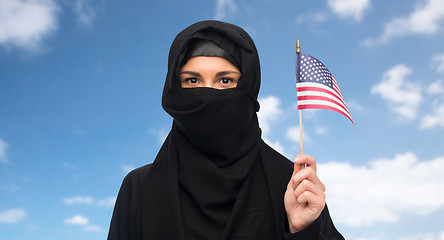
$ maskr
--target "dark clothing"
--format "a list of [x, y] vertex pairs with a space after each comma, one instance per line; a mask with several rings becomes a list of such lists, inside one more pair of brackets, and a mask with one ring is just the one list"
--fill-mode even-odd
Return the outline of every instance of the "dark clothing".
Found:
[[[111, 223], [108, 240], [140, 240], [150, 239], [154, 240], [185, 239], [200, 239], [198, 238], [182, 238], [186, 230], [182, 223], [181, 217], [182, 213], [178, 197], [179, 193], [177, 182], [169, 182], [165, 177], [168, 173], [165, 167], [165, 162], [156, 162], [134, 170], [125, 177], [117, 199]], [[243, 229], [255, 231], [259, 228], [269, 229], [268, 234], [259, 236], [247, 235], [231, 236], [225, 239], [259, 239], [314, 240], [335, 240], [344, 239], [334, 226], [328, 212], [327, 206], [322, 212], [320, 217], [310, 226], [297, 234], [289, 234], [285, 211], [283, 204], [283, 197], [293, 170], [293, 163], [269, 147], [265, 143], [261, 142], [264, 147], [261, 154], [271, 157], [261, 161], [261, 167], [270, 169], [265, 177], [265, 182], [254, 185], [254, 187], [269, 188], [270, 194], [270, 206], [264, 207], [257, 204], [260, 199], [245, 199], [241, 198], [236, 202], [236, 206], [243, 206], [242, 202], [246, 202], [250, 209], [245, 216], [233, 222], [232, 226], [241, 231]], [[176, 185], [174, 193], [165, 191], [170, 185]], [[267, 218], [267, 211], [272, 211], [271, 218]], [[166, 180], [160, 182], [156, 181], [163, 178]], [[147, 219], [144, 215], [152, 216]]]

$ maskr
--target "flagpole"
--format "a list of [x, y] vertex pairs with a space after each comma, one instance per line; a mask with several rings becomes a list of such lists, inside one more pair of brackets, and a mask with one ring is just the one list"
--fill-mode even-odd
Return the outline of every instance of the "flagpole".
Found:
[[[299, 109], [299, 125], [300, 143], [300, 153], [302, 156], [303, 152], [303, 136], [302, 119], [302, 111], [303, 110]], [[298, 61], [300, 61], [299, 54], [301, 53], [301, 49], [300, 40], [297, 40], [296, 45], [297, 62]], [[305, 168], [305, 164], [302, 164], [300, 165], [301, 169]], [[299, 71], [299, 69], [296, 69], [296, 71]], [[299, 63], [296, 65], [299, 66]]]

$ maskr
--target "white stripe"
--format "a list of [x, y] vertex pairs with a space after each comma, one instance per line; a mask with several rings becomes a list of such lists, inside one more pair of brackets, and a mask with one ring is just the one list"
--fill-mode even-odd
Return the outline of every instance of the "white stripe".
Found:
[[335, 87], [333, 87], [340, 95], [343, 100], [343, 97], [338, 84], [337, 83], [334, 77], [332, 75], [332, 79], [334, 84], [333, 86]]
[[297, 83], [297, 88], [304, 87], [314, 87], [321, 88], [330, 92], [335, 95], [338, 99], [340, 99], [345, 102], [342, 97], [343, 96], [338, 95], [336, 91], [332, 90], [331, 88], [326, 86], [322, 84], [310, 82], [304, 82], [300, 83]]
[[345, 105], [340, 101], [336, 98], [332, 97], [330, 94], [322, 92], [314, 91], [304, 91], [302, 92], [298, 92], [297, 94], [298, 98], [300, 96], [320, 96], [328, 98], [333, 100], [337, 102], [345, 109], [347, 109], [346, 105]]
[[343, 97], [339, 88], [337, 85], [334, 85], [333, 87], [341, 97], [343, 100]]
[[338, 110], [342, 113], [347, 116], [351, 119], [351, 117], [348, 112], [343, 110], [342, 108], [338, 107], [338, 105], [327, 101], [317, 100], [300, 100], [302, 101], [298, 101], [298, 105], [302, 106], [305, 105], [325, 105], [331, 107], [332, 107]]
[[328, 101], [322, 100], [299, 100], [298, 103], [298, 105], [312, 104], [321, 105], [325, 105], [336, 108], [342, 112], [347, 112], [348, 116], [349, 115], [347, 107], [343, 107], [343, 105], [339, 105]]

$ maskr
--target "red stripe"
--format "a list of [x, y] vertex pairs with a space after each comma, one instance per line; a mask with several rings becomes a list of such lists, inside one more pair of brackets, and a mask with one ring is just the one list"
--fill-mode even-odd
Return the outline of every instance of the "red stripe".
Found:
[[343, 110], [343, 111], [348, 113], [349, 114], [348, 110], [345, 106], [345, 108], [336, 101], [330, 98], [321, 96], [298, 96], [297, 98], [298, 102], [300, 100], [320, 100], [330, 102], [334, 104]]
[[343, 97], [341, 93], [339, 88], [333, 87], [333, 90], [339, 95], [342, 100], [343, 98]]
[[340, 98], [343, 98], [342, 93], [341, 95], [340, 89], [336, 81], [335, 80], [335, 79], [332, 75], [333, 85], [334, 87], [333, 88], [335, 91], [336, 92], [342, 97]]
[[[330, 94], [334, 98], [339, 100], [340, 101], [346, 106], [346, 105], [342, 97], [339, 97], [334, 94], [330, 91], [326, 90], [322, 88], [314, 87], [297, 87], [297, 92], [309, 91], [313, 91], [322, 92]], [[341, 94], [338, 95], [341, 96]]]
[[340, 91], [340, 89], [336, 81], [335, 80], [335, 79], [332, 74], [332, 79], [334, 84], [334, 88], [333, 89], [340, 95], [343, 100], [343, 97]]
[[348, 116], [338, 109], [329, 106], [323, 105], [312, 104], [309, 104], [305, 105], [298, 105], [298, 110], [307, 109], [325, 109], [334, 111], [339, 113], [343, 115], [349, 119], [352, 123], [354, 126], [354, 123], [352, 119]]

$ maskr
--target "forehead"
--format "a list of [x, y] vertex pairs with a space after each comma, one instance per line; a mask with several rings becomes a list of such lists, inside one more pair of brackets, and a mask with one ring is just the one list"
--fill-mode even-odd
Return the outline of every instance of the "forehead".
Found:
[[220, 57], [206, 56], [197, 56], [189, 59], [181, 69], [181, 71], [188, 70], [198, 71], [215, 70], [228, 70], [239, 71], [239, 69], [230, 62], [224, 58]]

